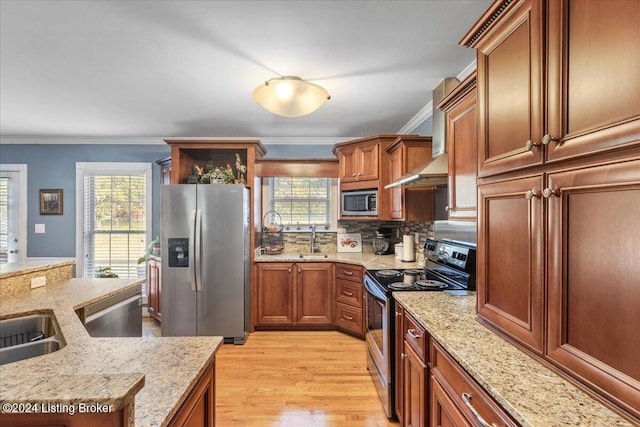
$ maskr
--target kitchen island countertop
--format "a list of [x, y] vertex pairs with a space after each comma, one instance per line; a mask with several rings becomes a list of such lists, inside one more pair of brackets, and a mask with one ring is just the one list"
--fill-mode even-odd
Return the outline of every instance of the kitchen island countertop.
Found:
[[520, 424], [531, 427], [544, 426], [582, 426], [630, 426], [632, 425], [561, 377], [476, 321], [476, 298], [475, 291], [465, 296], [451, 295], [446, 292], [394, 292], [394, 297], [459, 364]]
[[36, 403], [40, 405], [66, 405], [91, 404], [108, 405], [111, 411], [127, 408], [131, 414], [131, 405], [135, 405], [135, 426], [163, 426], [169, 422], [185, 400], [201, 375], [213, 361], [215, 353], [222, 343], [222, 337], [104, 338], [91, 338], [74, 311], [91, 303], [138, 285], [142, 281], [130, 279], [72, 279], [63, 283], [47, 286], [4, 298], [0, 307], [0, 318], [37, 313], [52, 313], [58, 322], [66, 346], [50, 354], [0, 366], [0, 403]]

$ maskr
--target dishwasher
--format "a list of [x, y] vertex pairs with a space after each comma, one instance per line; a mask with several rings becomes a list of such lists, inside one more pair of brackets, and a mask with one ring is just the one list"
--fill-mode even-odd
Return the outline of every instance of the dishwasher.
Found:
[[142, 308], [141, 285], [108, 297], [77, 310], [78, 315], [90, 336], [95, 337], [138, 337], [142, 336]]

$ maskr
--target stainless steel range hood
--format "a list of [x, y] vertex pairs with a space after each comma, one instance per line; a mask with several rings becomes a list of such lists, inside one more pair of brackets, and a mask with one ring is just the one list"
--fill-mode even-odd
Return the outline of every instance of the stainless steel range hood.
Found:
[[448, 184], [448, 156], [446, 152], [446, 129], [445, 116], [443, 112], [435, 108], [460, 82], [455, 78], [444, 78], [433, 91], [432, 134], [432, 152], [433, 160], [401, 177], [395, 181], [385, 186], [385, 189], [396, 187], [432, 187]]
[[395, 181], [385, 186], [385, 189], [396, 187], [432, 187], [442, 185], [446, 185], [448, 182], [448, 157], [447, 153], [444, 153], [435, 158], [429, 163], [401, 177]]

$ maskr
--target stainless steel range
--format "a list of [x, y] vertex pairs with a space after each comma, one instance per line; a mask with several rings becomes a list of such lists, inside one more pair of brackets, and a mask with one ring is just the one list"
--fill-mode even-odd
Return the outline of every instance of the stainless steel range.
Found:
[[442, 241], [427, 240], [424, 246], [425, 264], [424, 269], [384, 270], [367, 270], [364, 279], [366, 302], [366, 334], [368, 370], [372, 376], [388, 418], [395, 418], [394, 402], [395, 388], [393, 377], [396, 363], [393, 348], [395, 340], [395, 303], [392, 292], [412, 291], [464, 293], [475, 289], [476, 277], [476, 252], [475, 245], [442, 239]]

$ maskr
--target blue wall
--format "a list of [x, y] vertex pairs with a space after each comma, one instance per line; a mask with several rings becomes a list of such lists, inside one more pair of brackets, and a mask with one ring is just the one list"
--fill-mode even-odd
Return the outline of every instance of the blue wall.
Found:
[[[28, 207], [27, 230], [27, 257], [75, 257], [76, 209], [76, 162], [145, 162], [152, 163], [152, 214], [153, 218], [152, 236], [159, 234], [159, 220], [160, 200], [159, 179], [160, 167], [154, 162], [170, 155], [169, 146], [154, 145], [23, 145], [1, 144], [0, 149], [0, 163], [11, 164], [27, 164], [27, 183], [28, 187], [27, 200]], [[63, 189], [63, 215], [39, 215], [39, 189]], [[46, 234], [35, 234], [35, 227], [37, 223], [45, 224]]]

